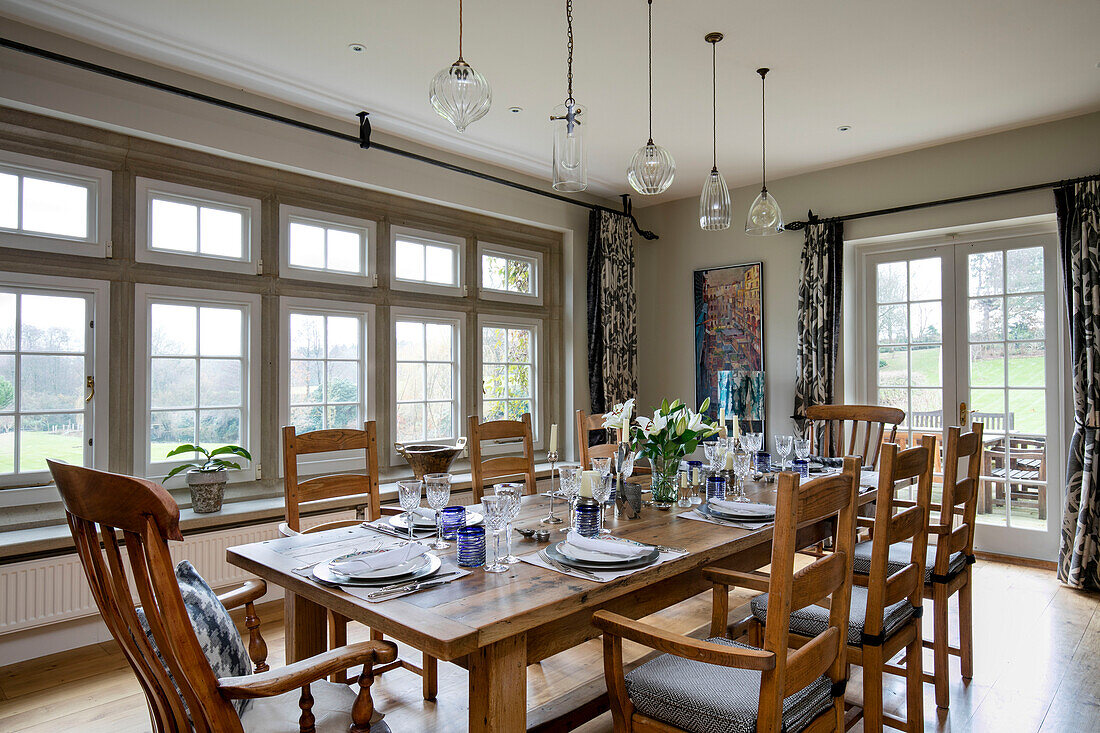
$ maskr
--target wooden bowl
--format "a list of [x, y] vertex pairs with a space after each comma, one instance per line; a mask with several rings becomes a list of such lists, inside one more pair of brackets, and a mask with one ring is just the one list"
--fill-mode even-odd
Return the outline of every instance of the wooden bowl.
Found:
[[408, 462], [414, 473], [415, 479], [422, 480], [425, 474], [438, 473], [446, 473], [457, 456], [466, 448], [467, 437], [460, 437], [453, 446], [435, 443], [428, 443], [406, 444], [398, 442], [394, 443], [396, 451]]

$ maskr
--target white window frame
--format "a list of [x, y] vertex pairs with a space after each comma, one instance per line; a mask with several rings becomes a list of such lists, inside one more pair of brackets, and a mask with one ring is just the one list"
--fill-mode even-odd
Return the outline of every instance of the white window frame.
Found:
[[[63, 254], [104, 258], [111, 256], [111, 207], [112, 173], [107, 170], [0, 150], [0, 172], [85, 187], [89, 190], [88, 203], [88, 236], [83, 238], [13, 229], [0, 229], [0, 246]], [[18, 216], [22, 217], [21, 205]]]
[[396, 323], [400, 320], [412, 320], [426, 322], [444, 323], [455, 327], [455, 332], [453, 360], [456, 370], [453, 388], [455, 411], [453, 415], [455, 440], [463, 434], [465, 407], [465, 390], [464, 355], [466, 314], [452, 311], [401, 307], [391, 307], [388, 326], [391, 344], [389, 359], [390, 377], [390, 388], [388, 398], [390, 410], [389, 441], [391, 465], [398, 465], [404, 462], [393, 446], [397, 440], [397, 362]]
[[[26, 290], [37, 290], [45, 294], [65, 295], [78, 293], [91, 299], [93, 323], [89, 325], [86, 346], [92, 355], [85, 361], [92, 366], [93, 372], [90, 376], [96, 377], [94, 399], [88, 403], [85, 413], [85, 439], [92, 439], [92, 446], [84, 445], [85, 465], [106, 471], [109, 442], [109, 429], [108, 418], [110, 357], [109, 353], [110, 295], [110, 283], [102, 280], [32, 275], [20, 273], [1, 272], [0, 285]], [[11, 487], [44, 486], [53, 483], [49, 471], [29, 473], [7, 474], [0, 476], [0, 489]]]
[[[536, 305], [543, 305], [542, 284], [542, 275], [544, 258], [542, 252], [495, 244], [479, 242], [477, 249], [477, 262], [478, 296], [482, 299]], [[506, 259], [525, 261], [531, 265], [532, 273], [531, 281], [532, 293], [526, 294], [488, 288], [484, 282], [483, 260], [485, 256], [494, 256]]]
[[[391, 266], [390, 285], [391, 289], [450, 296], [463, 297], [468, 293], [464, 281], [464, 269], [466, 240], [461, 237], [399, 226], [390, 226], [390, 248]], [[452, 248], [454, 255], [454, 265], [455, 285], [449, 285], [413, 280], [399, 279], [396, 274], [396, 247], [398, 238], [429, 246]]]
[[[378, 283], [376, 264], [377, 223], [373, 221], [287, 205], [280, 205], [280, 276], [286, 278], [354, 285], [364, 287], [376, 287]], [[290, 264], [290, 225], [293, 221], [330, 229], [350, 231], [363, 235], [363, 242], [360, 252], [361, 269], [359, 273], [353, 273], [328, 269], [298, 266]]]
[[[483, 328], [488, 327], [515, 328], [531, 329], [534, 337], [532, 345], [532, 384], [534, 388], [531, 395], [532, 407], [531, 414], [532, 420], [533, 446], [534, 450], [540, 450], [544, 444], [543, 434], [540, 428], [546, 394], [546, 388], [541, 377], [544, 372], [543, 323], [541, 319], [507, 315], [481, 314], [477, 320], [476, 389], [477, 397], [477, 412], [479, 419], [483, 419], [484, 411], [483, 377], [484, 361], [484, 349]], [[514, 438], [483, 443], [482, 453], [490, 455], [500, 453], [515, 452], [523, 447]]]
[[[290, 425], [290, 341], [289, 318], [292, 313], [308, 313], [320, 315], [350, 316], [359, 318], [362, 322], [360, 359], [362, 363], [360, 397], [360, 407], [365, 421], [375, 420], [374, 403], [374, 392], [377, 384], [375, 350], [376, 312], [375, 305], [351, 302], [315, 299], [282, 297], [280, 301], [280, 376], [279, 380], [280, 400], [280, 425]], [[350, 458], [346, 452], [313, 454], [299, 459], [298, 464], [300, 471], [310, 474], [364, 469], [362, 452]], [[282, 471], [280, 458], [280, 476]]]
[[[163, 265], [224, 271], [242, 274], [260, 274], [262, 270], [260, 261], [261, 203], [259, 199], [152, 179], [138, 177], [136, 181], [135, 224], [135, 257], [136, 261]], [[151, 245], [152, 204], [154, 197], [195, 206], [235, 211], [242, 214], [244, 224], [247, 229], [242, 238], [242, 258], [234, 258], [199, 253], [190, 253], [153, 249]]]
[[[159, 481], [174, 467], [189, 462], [188, 460], [151, 462], [149, 452], [150, 413], [149, 398], [151, 383], [151, 331], [149, 321], [151, 304], [177, 301], [181, 304], [196, 307], [221, 305], [246, 308], [242, 323], [248, 329], [242, 344], [248, 347], [246, 368], [242, 372], [242, 398], [241, 443], [253, 457], [242, 469], [228, 472], [228, 481], [234, 483], [255, 480], [261, 464], [260, 414], [261, 410], [261, 296], [257, 294], [137, 284], [135, 288], [134, 381], [134, 469], [138, 474]], [[170, 480], [178, 485], [184, 485], [183, 473]]]

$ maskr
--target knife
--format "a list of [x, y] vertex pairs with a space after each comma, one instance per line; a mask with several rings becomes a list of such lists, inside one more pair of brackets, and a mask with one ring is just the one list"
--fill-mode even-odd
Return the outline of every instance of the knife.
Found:
[[565, 565], [551, 558], [543, 551], [539, 551], [539, 556], [549, 564], [558, 570], [564, 573], [575, 573], [580, 575], [585, 578], [602, 583], [603, 579], [591, 572], [586, 570]]
[[[374, 592], [385, 592], [407, 587], [416, 584], [403, 582], [384, 586], [376, 591]], [[435, 575], [421, 582], [430, 582], [444, 578], [453, 576], [458, 574], [458, 571], [452, 571]]]
[[372, 600], [378, 600], [393, 595], [398, 595], [420, 591], [449, 583], [451, 579], [436, 579], [429, 581], [423, 581], [419, 582], [376, 591], [367, 594], [367, 599]]

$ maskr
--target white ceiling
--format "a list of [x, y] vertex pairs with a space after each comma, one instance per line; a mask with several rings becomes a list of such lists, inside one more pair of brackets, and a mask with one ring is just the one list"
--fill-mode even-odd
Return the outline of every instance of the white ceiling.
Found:
[[[719, 166], [731, 187], [759, 181], [759, 65], [773, 68], [768, 77], [769, 165], [770, 179], [1100, 109], [1100, 3], [1096, 0], [862, 0], [806, 1], [655, 0], [655, 140], [670, 149], [679, 167], [674, 185], [663, 197], [634, 197], [637, 205], [696, 195], [711, 164], [710, 51], [702, 36], [713, 29], [726, 33], [718, 48]], [[464, 55], [493, 85], [492, 111], [461, 135], [431, 109], [426, 93], [431, 76], [457, 57], [457, 1], [451, 0], [0, 0], [0, 12], [34, 25], [350, 121], [359, 109], [370, 110], [374, 128], [548, 179], [551, 142], [548, 112], [565, 98], [564, 2], [560, 0], [466, 0]], [[646, 137], [645, 0], [575, 0], [575, 98], [589, 107], [590, 189], [606, 196], [628, 191], [624, 168]], [[356, 54], [346, 46], [362, 42], [366, 51]]]

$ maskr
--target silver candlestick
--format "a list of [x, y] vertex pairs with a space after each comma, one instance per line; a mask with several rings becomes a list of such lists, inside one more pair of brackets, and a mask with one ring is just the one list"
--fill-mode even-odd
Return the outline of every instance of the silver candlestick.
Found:
[[557, 451], [548, 451], [547, 458], [551, 465], [550, 504], [549, 512], [548, 516], [542, 519], [540, 523], [549, 524], [555, 524], [562, 523], [563, 520], [555, 515], [554, 509], [555, 489], [555, 465], [559, 457]]

